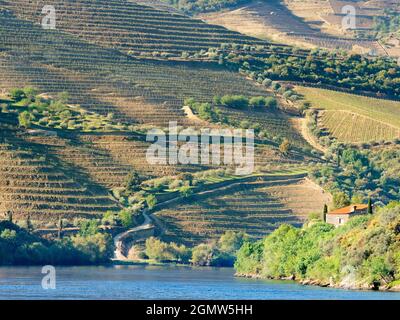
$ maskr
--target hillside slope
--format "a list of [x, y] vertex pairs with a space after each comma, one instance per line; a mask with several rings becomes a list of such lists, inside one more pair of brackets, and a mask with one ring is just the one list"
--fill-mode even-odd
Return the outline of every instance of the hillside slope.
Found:
[[21, 219], [31, 215], [32, 221], [39, 220], [50, 222], [58, 221], [59, 215], [66, 218], [79, 217], [89, 217], [98, 216], [107, 211], [119, 211], [122, 207], [113, 200], [103, 186], [85, 176], [81, 176], [77, 180], [78, 171], [67, 163], [49, 153], [46, 145], [40, 144], [25, 140], [25, 137], [16, 131], [8, 129], [0, 125], [1, 132], [0, 141], [0, 204], [2, 213], [12, 212], [15, 218]]
[[[51, 4], [56, 10], [56, 29], [75, 35], [82, 39], [108, 47], [126, 51], [130, 50], [137, 53], [158, 51], [163, 52], [197, 51], [229, 42], [254, 44], [261, 42], [218, 26], [208, 25], [201, 21], [178, 14], [123, 0], [98, 0], [94, 1], [80, 0], [54, 0]], [[50, 3], [44, 0], [32, 1], [28, 0], [6, 1], [0, 3], [5, 8], [12, 11], [20, 18], [29, 20], [35, 23], [40, 22], [43, 16], [42, 8]]]
[[364, 143], [382, 141], [389, 141], [400, 137], [400, 102], [366, 97], [322, 89], [297, 87], [297, 91], [305, 97], [311, 104], [312, 108], [318, 110], [318, 123], [320, 128], [325, 131], [332, 137], [337, 138], [339, 141], [349, 143]]
[[[266, 40], [272, 40], [279, 43], [285, 43], [291, 45], [297, 45], [309, 48], [315, 48], [319, 47], [331, 49], [337, 49], [351, 50], [368, 53], [372, 49], [384, 55], [385, 53], [377, 42], [373, 41], [352, 39], [344, 36], [334, 36], [323, 32], [316, 26], [311, 25], [301, 19], [295, 15], [285, 6], [277, 2], [254, 1], [246, 5], [224, 11], [199, 15], [200, 18], [209, 23], [220, 25], [225, 27], [231, 30]], [[302, 1], [301, 6], [305, 5]]]
[[0, 11], [0, 23], [3, 27], [0, 31], [1, 36], [4, 40], [0, 46], [2, 53], [0, 57], [0, 65], [3, 75], [0, 80], [0, 86], [5, 90], [15, 87], [33, 86], [44, 92], [52, 94], [64, 91], [68, 92], [72, 98], [70, 102], [105, 115], [111, 112], [121, 121], [142, 124], [166, 125], [172, 119], [184, 124], [189, 124], [181, 108], [185, 98], [193, 97], [201, 101], [212, 99], [213, 95], [233, 94], [266, 95], [265, 91], [247, 80], [214, 64], [206, 64], [160, 61], [131, 58], [119, 51], [98, 46], [59, 31], [45, 30], [27, 21], [20, 20], [5, 11]]
[[300, 226], [311, 212], [320, 212], [325, 204], [332, 202], [329, 194], [324, 192], [301, 174], [279, 174], [262, 177], [252, 182], [240, 184], [207, 193], [197, 195], [183, 201], [179, 204], [173, 204], [155, 212], [156, 217], [166, 226], [166, 233], [162, 236], [165, 241], [176, 241], [187, 244], [192, 244], [201, 242], [211, 238], [216, 238], [227, 230], [238, 231], [243, 231], [249, 234], [251, 238], [260, 238], [272, 231], [284, 222]]
[[[165, 128], [171, 120], [183, 126], [197, 126], [182, 110], [184, 99], [191, 97], [200, 102], [209, 102], [216, 95], [268, 96], [272, 93], [253, 81], [214, 62], [169, 60], [164, 56], [151, 54], [154, 50], [172, 53], [187, 50], [196, 51], [229, 42], [256, 44], [263, 42], [177, 14], [122, 1], [55, 1], [59, 26], [54, 30], [45, 30], [39, 25], [43, 1], [0, 1], [0, 88], [3, 94], [16, 87], [34, 86], [42, 94], [53, 98], [63, 91], [69, 93], [68, 105], [79, 105], [85, 110], [112, 118], [115, 122], [143, 129], [153, 126]], [[199, 166], [150, 166], [144, 154], [150, 144], [132, 134], [124, 132], [83, 132], [78, 130], [58, 129], [55, 136], [51, 128], [46, 127], [47, 134], [33, 134], [15, 124], [0, 132], [0, 138], [4, 146], [0, 154], [2, 186], [0, 202], [4, 213], [12, 211], [17, 219], [24, 219], [28, 216], [43, 223], [54, 221], [60, 217], [71, 219], [75, 217], [100, 217], [107, 211], [118, 212], [123, 206], [110, 196], [115, 189], [123, 188], [127, 174], [134, 169], [146, 179], [176, 175], [185, 172], [201, 171], [206, 168]], [[244, 110], [230, 113], [241, 120], [260, 120], [263, 128], [289, 140], [299, 140], [299, 147], [307, 146], [294, 129], [288, 115], [277, 109], [270, 112], [247, 114]], [[297, 166], [312, 159], [300, 150], [283, 155], [278, 146], [265, 143], [256, 145], [255, 165], [275, 169], [285, 166]], [[1, 112], [1, 125], [9, 114]], [[224, 216], [225, 222], [229, 223], [230, 216]], [[321, 208], [318, 202], [313, 209]]]

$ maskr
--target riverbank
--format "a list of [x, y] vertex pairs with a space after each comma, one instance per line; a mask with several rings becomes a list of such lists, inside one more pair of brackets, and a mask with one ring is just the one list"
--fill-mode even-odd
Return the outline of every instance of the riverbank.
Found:
[[376, 287], [365, 285], [354, 286], [350, 286], [343, 284], [337, 284], [316, 279], [308, 279], [296, 280], [294, 276], [274, 278], [270, 277], [264, 277], [259, 274], [253, 274], [235, 273], [236, 278], [237, 277], [250, 279], [265, 280], [288, 281], [294, 281], [301, 285], [308, 286], [316, 286], [324, 288], [331, 288], [345, 290], [365, 291], [366, 290], [371, 291], [394, 292], [400, 292], [400, 283], [393, 286], [384, 286]]
[[336, 228], [331, 224], [323, 222], [321, 218], [311, 219], [300, 228], [284, 224], [260, 241], [252, 242], [247, 242], [238, 250], [235, 266], [238, 275], [260, 275], [265, 278], [274, 279], [292, 279], [304, 285], [362, 290], [399, 291], [400, 287], [400, 203], [394, 202], [384, 207], [375, 209], [374, 214], [366, 214], [353, 217], [345, 224]]
[[235, 277], [251, 279], [264, 280], [289, 281], [294, 281], [304, 286], [315, 286], [323, 288], [331, 288], [345, 290], [366, 291], [364, 290], [373, 291], [400, 292], [400, 283], [392, 286], [383, 286], [377, 287], [365, 285], [355, 286], [348, 286], [344, 284], [337, 284], [317, 279], [308, 279], [296, 280], [294, 276], [288, 277], [282, 277], [276, 278], [264, 277], [259, 274], [251, 274], [235, 273]]

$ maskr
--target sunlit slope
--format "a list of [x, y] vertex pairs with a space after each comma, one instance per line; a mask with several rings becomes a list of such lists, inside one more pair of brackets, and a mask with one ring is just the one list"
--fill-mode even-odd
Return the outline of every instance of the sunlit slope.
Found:
[[[214, 95], [239, 94], [250, 96], [268, 95], [264, 88], [236, 73], [228, 71], [216, 63], [209, 63], [155, 60], [126, 54], [124, 46], [120, 43], [114, 49], [109, 37], [120, 41], [131, 38], [124, 28], [131, 23], [115, 26], [111, 22], [101, 25], [96, 22], [95, 38], [91, 38], [88, 32], [80, 34], [78, 29], [68, 30], [68, 26], [73, 27], [71, 20], [58, 30], [43, 30], [37, 20], [26, 16], [34, 6], [40, 7], [43, 2], [1, 1], [0, 6], [17, 11], [17, 16], [11, 11], [0, 10], [0, 89], [5, 92], [12, 88], [30, 86], [37, 88], [39, 92], [54, 96], [61, 92], [69, 92], [69, 103], [79, 104], [85, 109], [105, 115], [113, 113], [113, 120], [135, 125], [167, 126], [169, 121], [177, 121], [180, 125], [193, 126], [192, 122], [181, 109], [184, 99], [191, 97], [198, 101], [211, 101]], [[32, 219], [55, 220], [60, 216], [65, 218], [100, 216], [108, 210], [116, 212], [122, 207], [109, 196], [113, 189], [123, 187], [127, 173], [134, 169], [146, 178], [161, 177], [204, 169], [191, 166], [150, 166], [145, 157], [148, 144], [123, 134], [107, 134], [95, 132], [91, 135], [76, 132], [70, 136], [47, 137], [33, 136], [16, 127], [11, 131], [1, 131], [2, 150], [0, 154], [1, 170], [1, 203], [3, 211], [12, 210], [17, 218], [31, 215]], [[291, 126], [288, 117], [277, 109], [262, 115], [247, 115], [242, 111], [235, 117], [241, 120], [257, 119], [265, 129], [292, 140], [298, 137]], [[283, 155], [276, 146], [266, 145], [256, 146], [255, 165], [278, 169], [282, 165], [299, 165], [307, 160], [300, 154]], [[209, 41], [223, 41], [208, 32], [199, 42], [200, 47], [195, 46], [196, 37], [189, 36], [187, 40], [195, 51]], [[171, 51], [182, 49], [176, 40], [180, 37], [170, 34], [169, 40]], [[154, 38], [154, 44], [136, 47], [143, 52], [156, 45], [159, 38]], [[114, 2], [92, 1], [86, 4], [100, 4], [107, 9]], [[117, 10], [109, 9], [111, 17], [118, 17], [122, 7]], [[168, 50], [166, 43], [161, 41], [159, 50]], [[215, 28], [241, 39], [239, 35]], [[70, 1], [74, 6], [84, 2]], [[155, 23], [152, 29], [160, 30]], [[214, 28], [198, 22], [206, 28]], [[226, 216], [227, 223], [231, 217]]]
[[216, 238], [227, 230], [247, 232], [253, 238], [260, 238], [273, 230], [283, 223], [288, 223], [296, 225], [301, 225], [310, 212], [321, 212], [325, 203], [330, 203], [330, 196], [300, 174], [296, 175], [283, 174], [274, 176], [267, 176], [250, 183], [242, 183], [191, 198], [177, 205], [172, 205], [155, 213], [166, 229], [163, 239], [170, 241], [175, 241], [190, 244], [197, 243], [212, 238]]
[[199, 20], [193, 19], [183, 15], [166, 11], [124, 0], [57, 0], [49, 2], [44, 0], [40, 1], [20, 0], [6, 1], [0, 2], [4, 7], [13, 11], [17, 16], [38, 23], [43, 18], [42, 9], [45, 5], [52, 5], [56, 10], [56, 25], [57, 29], [76, 35], [83, 39], [106, 46], [136, 53], [143, 52], [170, 52], [197, 51], [229, 42], [244, 43], [259, 43], [259, 41], [228, 30], [222, 27], [209, 25]]
[[[209, 23], [223, 26], [231, 30], [266, 40], [272, 40], [278, 43], [282, 43], [310, 48], [319, 48], [352, 50], [366, 53], [372, 50], [382, 54], [386, 53], [376, 41], [358, 39], [341, 36], [332, 36], [320, 29], [318, 25], [313, 25], [305, 21], [294, 14], [284, 5], [279, 1], [253, 1], [238, 7], [217, 12], [207, 13], [198, 16]], [[316, 9], [313, 13], [315, 16], [315, 21], [321, 12]], [[306, 6], [302, 0], [298, 7]], [[340, 15], [336, 18], [343, 19]]]
[[2, 213], [11, 212], [16, 219], [23, 219], [29, 215], [33, 221], [37, 220], [48, 221], [57, 221], [60, 216], [64, 218], [81, 217], [90, 217], [99, 216], [107, 211], [112, 211], [116, 212], [120, 210], [120, 205], [111, 199], [106, 189], [100, 184], [84, 175], [79, 177], [79, 171], [63, 160], [50, 154], [45, 145], [27, 140], [16, 131], [7, 129], [0, 125], [1, 132], [0, 139], [0, 199]]
[[341, 141], [358, 143], [385, 140], [391, 140], [400, 137], [400, 102], [373, 98], [322, 89], [312, 88], [298, 87], [297, 91], [304, 96], [305, 99], [311, 102], [312, 107], [320, 110], [319, 115], [319, 125], [327, 130], [329, 134]]
[[70, 95], [72, 103], [80, 104], [84, 107], [103, 114], [112, 113], [119, 119], [130, 123], [164, 125], [175, 119], [182, 124], [189, 124], [181, 108], [185, 98], [193, 97], [200, 101], [210, 101], [214, 95], [233, 94], [264, 95], [265, 91], [239, 75], [225, 70], [217, 65], [179, 62], [157, 61], [131, 58], [118, 51], [94, 45], [67, 34], [54, 30], [45, 30], [27, 21], [22, 21], [3, 11], [0, 15], [1, 36], [4, 40], [0, 45], [0, 65], [2, 72], [0, 84], [4, 89], [29, 85], [37, 87], [41, 92], [56, 93], [66, 90]]
[[[65, 91], [69, 93], [71, 103], [78, 104], [87, 109], [105, 115], [112, 113], [115, 119], [132, 124], [160, 125], [167, 126], [169, 121], [177, 121], [182, 125], [193, 125], [181, 109], [185, 98], [191, 97], [199, 101], [211, 101], [214, 95], [235, 94], [244, 94], [248, 96], [270, 95], [264, 88], [236, 73], [228, 71], [222, 67], [212, 63], [159, 61], [129, 57], [118, 51], [92, 44], [65, 33], [51, 30], [45, 30], [27, 21], [23, 21], [3, 12], [0, 21], [3, 27], [0, 33], [5, 40], [0, 46], [2, 53], [0, 60], [1, 73], [0, 84], [4, 91], [14, 87], [34, 86], [41, 92], [55, 94]], [[247, 118], [251, 121], [261, 121], [264, 129], [274, 134], [294, 140], [299, 145], [304, 145], [302, 138], [298, 135], [286, 116], [276, 109], [273, 113], [259, 114], [254, 117], [242, 111], [234, 112], [241, 120]]]

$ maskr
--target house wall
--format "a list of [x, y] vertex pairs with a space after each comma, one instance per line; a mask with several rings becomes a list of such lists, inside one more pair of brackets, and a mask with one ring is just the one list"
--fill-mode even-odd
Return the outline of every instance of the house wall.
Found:
[[[350, 215], [346, 214], [327, 214], [326, 217], [326, 222], [334, 225], [337, 227], [344, 224], [345, 223], [349, 220]], [[340, 223], [340, 219], [342, 219], [342, 223]]]

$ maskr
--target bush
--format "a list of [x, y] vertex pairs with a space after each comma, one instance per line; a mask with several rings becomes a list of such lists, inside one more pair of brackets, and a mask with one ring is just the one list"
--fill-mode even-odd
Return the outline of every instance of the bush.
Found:
[[187, 247], [183, 245], [179, 245], [173, 242], [167, 243], [161, 241], [153, 237], [151, 237], [146, 240], [145, 247], [145, 253], [148, 258], [156, 260], [161, 262], [172, 261], [182, 263], [188, 263], [191, 255], [190, 251]]
[[18, 102], [26, 98], [25, 92], [21, 89], [15, 88], [10, 90], [10, 97], [16, 102]]
[[221, 98], [221, 104], [227, 107], [234, 108], [246, 108], [249, 104], [249, 99], [246, 97], [242, 95], [226, 95]]
[[38, 94], [38, 90], [34, 88], [30, 87], [27, 87], [23, 89], [24, 95], [30, 102], [34, 102], [37, 94]]
[[218, 251], [215, 245], [211, 244], [200, 244], [193, 249], [191, 262], [195, 265], [202, 266], [211, 266], [216, 258], [217, 254], [218, 256]]
[[8, 221], [2, 221], [0, 224], [0, 264], [25, 265], [43, 265], [47, 264], [56, 265], [73, 265], [99, 263], [108, 261], [112, 257], [113, 251], [113, 244], [110, 236], [97, 233], [93, 235], [82, 236], [81, 234], [71, 238], [64, 238], [63, 240], [51, 241], [36, 236]]
[[107, 262], [113, 257], [114, 249], [113, 242], [111, 236], [107, 234], [96, 233], [91, 235], [77, 235], [72, 237], [71, 241], [74, 247], [84, 254], [91, 263]]
[[257, 243], [251, 244], [245, 242], [238, 252], [235, 267], [239, 273], [256, 274], [268, 277], [294, 277], [298, 279], [309, 279], [316, 280], [321, 283], [333, 283], [351, 287], [357, 287], [362, 288], [367, 286], [377, 288], [383, 285], [388, 285], [400, 280], [400, 256], [399, 252], [400, 242], [398, 235], [400, 231], [400, 205], [395, 203], [380, 210], [376, 214], [359, 216], [352, 218], [344, 225], [338, 228], [322, 222], [304, 225], [302, 229], [287, 225], [283, 225], [266, 237], [263, 242], [263, 252], [256, 248]]
[[99, 223], [97, 220], [93, 219], [89, 220], [90, 219], [84, 219], [79, 222], [79, 226], [80, 230], [79, 229], [79, 234], [84, 237], [89, 236], [96, 235], [94, 234], [98, 233], [99, 227]]
[[278, 104], [276, 98], [272, 97], [268, 97], [266, 98], [265, 99], [265, 105], [266, 107], [271, 109], [276, 108]]
[[254, 243], [250, 242], [245, 242], [241, 247], [237, 253], [237, 257], [234, 265], [236, 270], [241, 273], [252, 275], [255, 275], [260, 273], [262, 269], [262, 265], [263, 253], [264, 245], [262, 240], [261, 240]]
[[290, 149], [290, 141], [289, 143], [288, 139], [284, 139], [284, 141], [280, 144], [279, 149], [282, 154], [287, 155]]
[[344, 207], [350, 205], [350, 200], [347, 194], [343, 192], [337, 192], [333, 194], [333, 204], [335, 208], [339, 208]]
[[32, 121], [34, 118], [32, 114], [27, 111], [21, 112], [18, 116], [19, 125], [22, 127], [27, 128], [31, 127]]
[[220, 250], [229, 254], [236, 254], [236, 252], [240, 249], [244, 242], [248, 240], [248, 235], [243, 232], [239, 232], [227, 231], [219, 238], [218, 245]]
[[157, 203], [157, 199], [154, 195], [150, 194], [151, 195], [148, 195], [145, 199], [147, 205], [150, 210], [154, 208], [154, 207]]
[[186, 198], [192, 195], [193, 193], [193, 189], [189, 186], [183, 186], [179, 188], [179, 192], [182, 196]]
[[265, 107], [267, 103], [266, 98], [261, 96], [256, 96], [258, 97], [252, 97], [249, 101], [249, 105], [254, 108], [260, 108]]
[[217, 95], [213, 97], [213, 104], [216, 105], [220, 105], [221, 103], [221, 97]]
[[262, 83], [265, 87], [270, 87], [272, 83], [272, 80], [267, 78], [268, 79], [264, 79]]
[[108, 225], [112, 226], [116, 225], [117, 219], [116, 215], [115, 213], [111, 211], [108, 211], [103, 215], [102, 222], [104, 225]]
[[140, 185], [142, 182], [142, 180], [139, 174], [139, 173], [134, 170], [132, 170], [128, 175], [125, 182], [125, 189], [128, 191], [135, 191], [140, 190]]
[[121, 210], [118, 214], [118, 218], [121, 223], [123, 227], [128, 228], [132, 227], [134, 225], [133, 216], [131, 212], [129, 210], [125, 209], [123, 210]]

